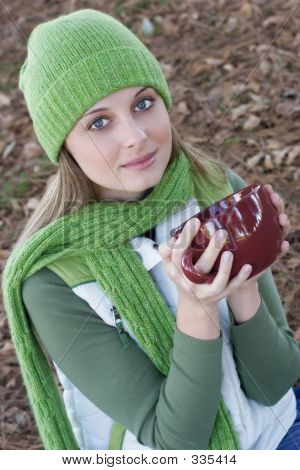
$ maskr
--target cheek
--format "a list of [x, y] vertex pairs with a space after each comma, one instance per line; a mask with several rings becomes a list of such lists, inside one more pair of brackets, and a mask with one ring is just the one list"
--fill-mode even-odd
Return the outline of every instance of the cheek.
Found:
[[155, 131], [156, 137], [160, 142], [165, 143], [169, 142], [172, 138], [171, 124], [169, 118], [162, 113], [156, 120], [155, 118]]
[[[65, 140], [69, 151], [85, 175], [92, 181], [99, 184], [108, 179], [114, 179], [113, 170], [114, 161], [113, 156], [116, 150], [110, 145], [106, 146], [102, 137], [101, 146], [98, 141], [97, 133], [95, 132], [90, 139], [90, 136], [80, 134], [78, 135], [71, 135]], [[109, 164], [109, 163], [111, 163], [111, 168]]]
[[92, 169], [97, 166], [101, 165], [105, 165], [105, 157], [107, 160], [105, 149], [102, 149], [97, 142], [97, 138], [93, 136], [90, 139], [87, 135], [77, 139], [77, 141], [73, 143], [73, 154], [75, 158], [79, 164], [83, 169]]

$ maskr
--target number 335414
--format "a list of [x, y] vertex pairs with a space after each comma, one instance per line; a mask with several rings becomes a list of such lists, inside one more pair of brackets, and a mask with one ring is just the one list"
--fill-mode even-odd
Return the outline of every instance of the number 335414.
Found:
[[202, 454], [198, 455], [192, 455], [192, 464], [215, 464], [213, 463], [227, 464], [231, 463], [235, 464], [237, 463], [235, 455], [227, 456], [229, 455], [219, 455], [205, 454]]

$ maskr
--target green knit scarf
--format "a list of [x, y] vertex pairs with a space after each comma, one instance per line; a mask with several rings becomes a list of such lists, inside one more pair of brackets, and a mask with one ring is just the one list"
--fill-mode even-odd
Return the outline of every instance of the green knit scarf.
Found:
[[[195, 195], [201, 208], [206, 206], [234, 192], [229, 182], [222, 188], [216, 189], [198, 172], [193, 171], [185, 154], [182, 150], [168, 165], [159, 184], [142, 200], [125, 202], [113, 201], [94, 202], [87, 204], [76, 213], [59, 218], [38, 231], [22, 246], [12, 252], [5, 267], [2, 286], [11, 335], [15, 348], [29, 399], [45, 449], [79, 449], [75, 438], [49, 362], [31, 328], [29, 318], [22, 300], [21, 288], [23, 280], [51, 262], [62, 256], [78, 255], [88, 267], [120, 313], [128, 322], [134, 334], [152, 361], [161, 373], [167, 376], [170, 365], [170, 354], [173, 344], [173, 335], [176, 322], [165, 301], [138, 255], [131, 246], [129, 240], [144, 233], [180, 208], [188, 200]], [[219, 407], [209, 445], [209, 449], [224, 450], [239, 449], [239, 443], [233, 428], [231, 418], [221, 395]]]

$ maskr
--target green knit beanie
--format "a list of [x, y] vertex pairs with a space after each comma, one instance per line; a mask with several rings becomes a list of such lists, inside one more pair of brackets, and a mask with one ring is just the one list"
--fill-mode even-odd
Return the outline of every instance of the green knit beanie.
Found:
[[164, 101], [167, 111], [171, 110], [172, 100], [166, 80], [157, 60], [145, 45], [124, 25], [110, 15], [91, 9], [82, 9], [40, 24], [33, 29], [29, 38], [27, 50], [27, 57], [20, 70], [19, 87], [22, 91], [29, 111], [38, 140], [52, 162], [57, 165], [59, 152], [65, 139], [83, 113], [95, 103], [105, 97], [123, 88], [135, 86], [149, 86], [154, 88], [161, 96]]

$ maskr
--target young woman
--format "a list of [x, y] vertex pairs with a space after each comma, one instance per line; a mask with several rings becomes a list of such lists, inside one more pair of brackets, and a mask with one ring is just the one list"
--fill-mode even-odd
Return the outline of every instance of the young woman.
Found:
[[[300, 376], [300, 355], [298, 345], [289, 326], [270, 268], [252, 278], [244, 268], [229, 282], [232, 258], [223, 255], [219, 271], [213, 283], [198, 285], [189, 282], [181, 270], [181, 257], [200, 227], [192, 216], [210, 204], [246, 186], [246, 182], [230, 169], [205, 156], [180, 138], [170, 120], [171, 98], [167, 83], [156, 59], [134, 34], [113, 17], [90, 9], [83, 9], [38, 25], [30, 35], [27, 57], [21, 69], [19, 82], [39, 141], [50, 159], [58, 168], [5, 265], [3, 292], [11, 333], [37, 426], [46, 449], [273, 449], [299, 446], [299, 420], [296, 397], [300, 390], [292, 387]], [[201, 273], [210, 271], [227, 238], [218, 230], [195, 266]], [[285, 235], [289, 228], [281, 198], [267, 185]], [[170, 230], [191, 217], [178, 240], [170, 239]], [[63, 389], [63, 400], [55, 380], [55, 370]], [[288, 243], [283, 241], [282, 252], [288, 251]]]

